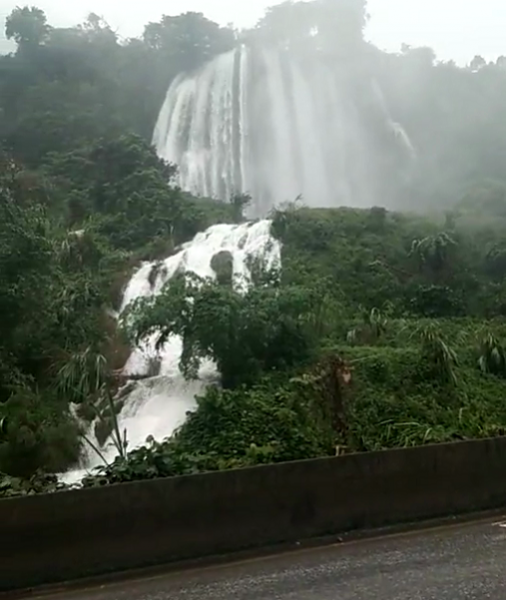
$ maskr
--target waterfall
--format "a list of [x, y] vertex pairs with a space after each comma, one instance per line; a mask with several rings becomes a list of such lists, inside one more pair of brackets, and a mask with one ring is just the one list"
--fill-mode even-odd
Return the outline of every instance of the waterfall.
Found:
[[[399, 123], [392, 119], [377, 83], [354, 85], [348, 74], [317, 52], [301, 53], [268, 47], [251, 49], [243, 46], [217, 57], [194, 73], [182, 74], [172, 82], [160, 112], [153, 137], [158, 154], [178, 167], [179, 185], [197, 195], [227, 200], [236, 192], [248, 193], [253, 197], [252, 216], [264, 216], [271, 208], [301, 195], [306, 205], [316, 207], [348, 206], [363, 207], [381, 203], [400, 163], [384, 160], [391, 143], [405, 155], [416, 156], [408, 135]], [[159, 440], [169, 435], [184, 422], [187, 412], [195, 407], [195, 399], [218, 374], [210, 361], [202, 364], [198, 380], [187, 382], [178, 369], [183, 341], [174, 335], [159, 352], [153, 338], [134, 349], [124, 369], [124, 376], [147, 376], [141, 380], [133, 379], [119, 392], [124, 405], [119, 415], [119, 430], [126, 430], [130, 450], [144, 443], [149, 435]], [[121, 312], [136, 298], [158, 295], [175, 274], [192, 271], [203, 277], [214, 277], [210, 261], [219, 251], [228, 251], [233, 256], [233, 274], [248, 278], [247, 257], [263, 257], [271, 267], [280, 263], [280, 245], [270, 234], [270, 220], [240, 225], [217, 225], [198, 235], [165, 261], [143, 264], [132, 277], [125, 291]], [[84, 465], [89, 469], [100, 464], [99, 458], [89, 452]], [[65, 475], [64, 481], [73, 482], [84, 474], [82, 470]], [[107, 459], [112, 460], [117, 452], [109, 443], [103, 451]], [[365, 89], [368, 102], [359, 100]]]
[[[124, 369], [124, 376], [148, 376], [143, 380], [128, 383], [119, 394], [124, 395], [125, 403], [118, 417], [120, 431], [127, 430], [128, 446], [130, 450], [145, 443], [149, 435], [160, 441], [169, 435], [184, 422], [187, 412], [195, 408], [195, 396], [203, 393], [207, 385], [218, 377], [213, 362], [208, 361], [202, 364], [198, 380], [186, 381], [178, 368], [182, 349], [182, 339], [173, 335], [159, 351], [155, 347], [156, 335], [138, 347], [134, 348]], [[157, 295], [176, 273], [192, 272], [204, 277], [216, 277], [210, 263], [217, 252], [229, 251], [233, 258], [233, 275], [247, 282], [249, 277], [248, 258], [261, 258], [268, 269], [280, 265], [280, 243], [272, 237], [270, 231], [271, 221], [265, 220], [259, 222], [236, 225], [221, 224], [211, 227], [181, 247], [177, 253], [163, 261], [145, 263], [134, 273], [125, 290], [120, 313], [137, 298]], [[84, 458], [85, 468], [66, 473], [61, 479], [67, 483], [76, 483], [91, 469], [102, 464], [98, 456], [89, 450]], [[102, 452], [108, 461], [114, 460], [116, 449], [107, 442]], [[93, 430], [88, 434], [93, 438]]]
[[[235, 192], [249, 193], [253, 198], [253, 216], [263, 216], [272, 207], [301, 195], [308, 206], [327, 207], [342, 205], [365, 207], [381, 201], [381, 179], [392, 180], [392, 174], [385, 173], [381, 155], [387, 151], [377, 129], [390, 130], [390, 143], [411, 152], [409, 137], [398, 123], [392, 136], [392, 122], [384, 107], [384, 98], [378, 98], [376, 82], [354, 84], [361, 79], [358, 74], [350, 84], [350, 76], [333, 62], [324, 59], [317, 51], [301, 54], [293, 51], [271, 48], [250, 48], [243, 46], [216, 58], [195, 72], [178, 76], [170, 86], [156, 125], [153, 142], [160, 156], [178, 166], [180, 186], [196, 195], [226, 200]], [[364, 94], [368, 96], [368, 115], [358, 107]], [[371, 113], [376, 121], [371, 126]]]

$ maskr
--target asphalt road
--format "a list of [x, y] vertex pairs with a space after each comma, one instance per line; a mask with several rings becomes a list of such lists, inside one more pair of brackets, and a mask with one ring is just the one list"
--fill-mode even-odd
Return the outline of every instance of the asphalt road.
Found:
[[149, 579], [112, 584], [95, 590], [77, 591], [50, 596], [51, 600], [473, 600], [506, 600], [506, 527], [502, 527], [496, 520], [438, 529], [285, 554], [280, 556], [258, 559], [230, 565], [170, 574]]

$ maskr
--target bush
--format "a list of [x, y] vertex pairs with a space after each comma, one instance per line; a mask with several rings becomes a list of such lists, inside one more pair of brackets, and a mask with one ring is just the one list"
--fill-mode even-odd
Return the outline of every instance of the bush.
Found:
[[38, 471], [49, 473], [63, 472], [78, 461], [81, 448], [79, 427], [68, 411], [66, 404], [57, 401], [47, 393], [40, 395], [28, 389], [18, 389], [1, 408], [1, 413], [5, 418], [4, 432], [0, 444], [0, 471], [19, 477], [29, 477]]
[[162, 346], [171, 334], [183, 337], [183, 350], [180, 367], [187, 377], [195, 377], [202, 359], [209, 358], [215, 361], [222, 376], [223, 386], [231, 388], [244, 384], [253, 385], [264, 372], [289, 368], [309, 358], [315, 343], [315, 334], [308, 320], [323, 299], [315, 294], [315, 290], [298, 286], [254, 285], [244, 294], [231, 287], [190, 274], [170, 281], [158, 297], [140, 300], [135, 303], [125, 321], [135, 344], [155, 333], [158, 337], [157, 345]]

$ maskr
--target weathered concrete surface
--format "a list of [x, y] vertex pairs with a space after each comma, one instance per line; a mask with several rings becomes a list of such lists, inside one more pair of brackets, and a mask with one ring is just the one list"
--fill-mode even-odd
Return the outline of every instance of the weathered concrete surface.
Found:
[[492, 522], [486, 522], [342, 545], [322, 549], [289, 554], [232, 565], [158, 577], [148, 580], [106, 586], [100, 589], [51, 596], [48, 600], [486, 600], [504, 600], [506, 596], [506, 530]]
[[0, 501], [0, 591], [4, 591], [94, 576], [301, 540], [350, 531], [506, 507], [506, 437], [490, 440], [354, 455], [344, 457], [291, 463], [187, 477], [182, 477], [50, 495]]

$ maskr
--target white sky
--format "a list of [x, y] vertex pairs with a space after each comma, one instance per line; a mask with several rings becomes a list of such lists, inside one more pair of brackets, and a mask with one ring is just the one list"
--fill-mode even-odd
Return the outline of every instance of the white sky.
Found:
[[[395, 51], [403, 44], [432, 46], [440, 59], [453, 59], [460, 63], [468, 62], [476, 54], [480, 54], [490, 61], [502, 54], [506, 55], [506, 0], [369, 0], [369, 9], [371, 20], [366, 36], [382, 48]], [[55, 26], [72, 25], [81, 22], [91, 10], [105, 17], [107, 21], [123, 35], [128, 36], [138, 35], [147, 21], [158, 20], [162, 14], [177, 14], [187, 11], [200, 11], [213, 20], [225, 24], [232, 22], [241, 27], [252, 26], [261, 15], [266, 7], [280, 2], [277, 0], [144, 0], [137, 2], [126, 0], [26, 0], [27, 4], [38, 6], [46, 11], [50, 23]], [[0, 18], [4, 18], [16, 5], [25, 5], [24, 0], [0, 0]]]

